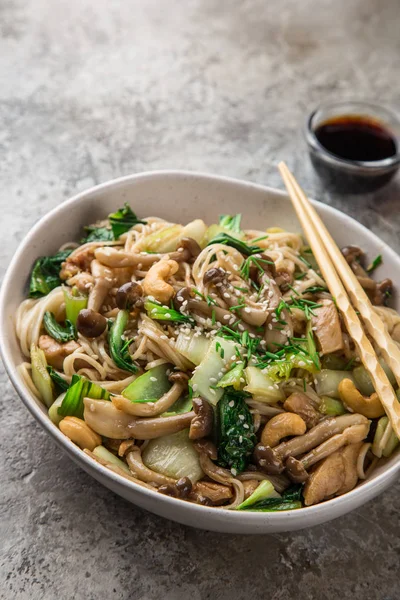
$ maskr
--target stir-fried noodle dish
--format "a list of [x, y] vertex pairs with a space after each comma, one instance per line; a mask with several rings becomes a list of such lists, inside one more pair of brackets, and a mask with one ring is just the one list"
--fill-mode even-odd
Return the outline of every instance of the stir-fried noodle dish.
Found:
[[[47, 406], [49, 417], [62, 433], [96, 461], [141, 486], [166, 495], [202, 505], [242, 511], [283, 511], [313, 505], [350, 491], [394, 451], [399, 442], [389, 426], [384, 410], [319, 270], [317, 261], [300, 235], [275, 227], [263, 230], [243, 229], [240, 215], [220, 217], [219, 223], [208, 226], [199, 219], [182, 226], [156, 217], [139, 219], [127, 204], [104, 220], [84, 227], [84, 239], [63, 245], [55, 255], [37, 258], [30, 277], [29, 296], [17, 310], [16, 330], [25, 360], [18, 368], [28, 388]], [[381, 261], [380, 255], [368, 265], [361, 249], [350, 245], [342, 251], [393, 338], [400, 340], [400, 315], [385, 305], [392, 288], [391, 280], [375, 281], [370, 275]], [[379, 359], [392, 384], [396, 384], [393, 374], [381, 358]]]

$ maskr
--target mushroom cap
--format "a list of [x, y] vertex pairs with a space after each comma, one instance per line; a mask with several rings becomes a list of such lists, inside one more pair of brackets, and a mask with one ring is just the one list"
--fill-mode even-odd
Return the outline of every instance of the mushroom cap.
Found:
[[204, 275], [203, 279], [203, 283], [206, 285], [210, 283], [216, 284], [221, 282], [225, 280], [227, 276], [227, 272], [221, 268], [217, 267], [219, 268], [212, 268], [207, 271]]

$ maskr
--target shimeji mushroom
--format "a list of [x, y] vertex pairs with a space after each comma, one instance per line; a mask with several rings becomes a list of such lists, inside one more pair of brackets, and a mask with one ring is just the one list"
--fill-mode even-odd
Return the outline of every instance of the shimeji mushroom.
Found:
[[181, 372], [174, 372], [169, 376], [169, 380], [172, 384], [171, 388], [158, 400], [155, 402], [133, 402], [123, 396], [112, 396], [112, 402], [116, 408], [130, 415], [141, 417], [153, 417], [167, 411], [180, 397], [187, 387], [188, 381], [188, 374]]
[[112, 402], [85, 398], [84, 401], [84, 420], [91, 428], [102, 436], [114, 439], [128, 439], [133, 438], [141, 440], [153, 439], [159, 437], [175, 433], [189, 427], [192, 420], [195, 415], [193, 411], [168, 417], [158, 417], [146, 419], [136, 418], [116, 408]]
[[256, 327], [262, 326], [266, 321], [268, 317], [267, 309], [259, 304], [252, 302], [245, 296], [238, 301], [238, 297], [235, 290], [228, 280], [228, 273], [221, 268], [210, 268], [205, 274], [203, 280], [205, 285], [213, 284], [221, 299], [231, 308], [245, 303], [243, 307], [235, 309], [235, 313], [244, 321], [250, 325]]
[[[361, 414], [349, 414], [329, 418], [323, 420], [303, 435], [295, 437], [288, 441], [283, 442], [274, 448], [258, 444], [255, 450], [255, 459], [260, 468], [267, 473], [276, 474], [283, 472], [285, 468], [284, 462], [289, 458], [303, 455], [302, 464], [305, 469], [345, 444], [354, 442], [359, 440], [352, 439], [353, 434], [363, 440], [369, 432], [369, 420]], [[336, 434], [344, 434], [342, 437]], [[334, 437], [333, 442], [329, 440]]]
[[317, 411], [309, 397], [305, 394], [299, 391], [297, 391], [289, 395], [282, 407], [287, 411], [298, 414], [305, 422], [309, 430], [316, 425], [321, 419], [322, 415]]
[[215, 321], [221, 324], [228, 325], [242, 332], [246, 330], [255, 335], [256, 331], [254, 328], [243, 321], [237, 322], [238, 321], [235, 315], [230, 311], [217, 305], [209, 304], [205, 301], [196, 299], [192, 297], [191, 292], [189, 288], [180, 288], [177, 292], [174, 298], [174, 307], [179, 311], [185, 313], [190, 313], [193, 317], [206, 318], [215, 319]]

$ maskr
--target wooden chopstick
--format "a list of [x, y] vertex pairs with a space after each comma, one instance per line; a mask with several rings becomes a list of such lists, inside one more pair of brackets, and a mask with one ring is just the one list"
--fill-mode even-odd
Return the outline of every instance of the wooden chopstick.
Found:
[[[303, 197], [307, 199], [291, 173], [284, 163], [280, 163], [278, 166], [293, 205], [328, 287], [343, 317], [348, 332], [355, 343], [363, 364], [370, 375], [375, 388], [397, 437], [400, 437], [400, 405], [385, 372], [379, 362], [373, 347], [366, 335], [362, 325], [352, 305], [340, 278], [330, 257], [320, 232], [318, 221], [312, 221], [304, 205], [305, 203]], [[382, 323], [383, 335], [388, 335]], [[353, 294], [357, 294], [356, 288]]]
[[400, 350], [387, 331], [386, 327], [380, 317], [374, 310], [372, 305], [367, 295], [327, 229], [305, 194], [291, 173], [289, 172], [288, 176], [291, 180], [296, 191], [308, 215], [314, 226], [318, 231], [326, 249], [347, 291], [354, 306], [357, 308], [361, 315], [369, 333], [379, 346], [386, 361], [394, 374], [398, 384], [400, 387]]

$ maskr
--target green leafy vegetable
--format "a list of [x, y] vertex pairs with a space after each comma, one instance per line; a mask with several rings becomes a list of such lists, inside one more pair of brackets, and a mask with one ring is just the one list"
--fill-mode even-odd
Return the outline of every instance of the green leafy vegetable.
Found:
[[100, 445], [93, 450], [93, 454], [109, 463], [110, 463], [118, 467], [124, 471], [128, 474], [131, 474], [129, 468], [126, 463], [116, 456], [111, 452], [104, 447], [105, 446]]
[[148, 314], [148, 316], [155, 320], [171, 321], [176, 322], [190, 322], [191, 320], [188, 316], [184, 315], [177, 311], [166, 306], [161, 305], [149, 300], [144, 303], [144, 307]]
[[48, 415], [50, 419], [54, 424], [58, 426], [60, 422], [64, 417], [63, 416], [58, 414], [58, 410], [62, 403], [63, 399], [65, 396], [65, 392], [62, 392], [56, 399], [52, 404], [48, 410]]
[[217, 406], [218, 450], [218, 462], [221, 466], [229, 468], [234, 475], [242, 471], [246, 468], [254, 447], [257, 441], [254, 431], [253, 420], [249, 408], [245, 402], [246, 394], [242, 392], [236, 391], [232, 388], [227, 388]]
[[247, 509], [253, 505], [261, 501], [271, 497], [277, 498], [278, 496], [280, 500], [280, 495], [276, 493], [273, 484], [268, 480], [263, 480], [258, 486], [254, 492], [243, 502], [238, 506], [237, 506], [236, 510], [242, 510]]
[[378, 254], [375, 259], [368, 265], [367, 270], [368, 273], [372, 273], [383, 261], [382, 260], [382, 255]]
[[139, 220], [135, 214], [127, 203], [125, 203], [124, 207], [109, 215], [109, 219], [112, 230], [113, 235], [115, 240], [119, 238], [123, 234], [130, 230], [134, 225], [139, 224], [146, 224], [147, 221]]
[[88, 234], [86, 237], [81, 240], [81, 244], [90, 242], [105, 241], [113, 241], [114, 239], [112, 230], [106, 227], [97, 227], [92, 225], [90, 226], [85, 226], [84, 229]]
[[47, 370], [47, 363], [45, 355], [42, 349], [38, 348], [35, 344], [31, 345], [30, 353], [32, 369], [32, 379], [35, 386], [39, 393], [41, 398], [47, 407], [50, 407], [53, 402], [53, 398], [54, 386]]
[[219, 243], [219, 244], [223, 244], [234, 248], [243, 254], [247, 256], [257, 253], [262, 252], [261, 248], [257, 246], [252, 246], [238, 239], [237, 239], [226, 233], [219, 233], [206, 245], [208, 246]]
[[63, 289], [65, 302], [66, 318], [72, 323], [75, 328], [77, 320], [80, 311], [87, 308], [88, 300], [88, 296], [81, 294], [76, 287], [71, 288], [65, 286]]
[[126, 341], [122, 338], [129, 319], [129, 310], [119, 310], [116, 318], [109, 331], [108, 339], [111, 357], [117, 366], [122, 369], [132, 373], [137, 373], [138, 368], [132, 361], [129, 351], [129, 346], [130, 340]]
[[220, 380], [217, 385], [217, 387], [221, 387], [223, 388], [232, 386], [235, 390], [239, 390], [243, 388], [245, 383], [244, 374], [244, 364], [242, 363], [237, 364], [224, 375]]
[[298, 509], [302, 507], [302, 485], [294, 485], [284, 491], [281, 498], [268, 497], [255, 503], [250, 506], [240, 509], [242, 510], [247, 510], [265, 512], [273, 512]]
[[51, 337], [60, 343], [65, 343], [76, 338], [76, 333], [74, 325], [67, 319], [65, 322], [65, 328], [57, 322], [53, 313], [46, 310], [43, 317], [43, 324], [46, 331]]
[[69, 388], [70, 384], [62, 377], [59, 374], [52, 366], [48, 365], [47, 370], [52, 380], [56, 387], [56, 388], [60, 393], [67, 390]]
[[316, 348], [310, 321], [306, 330], [306, 338], [291, 338], [288, 346], [284, 347], [276, 354], [281, 356], [277, 360], [267, 361], [258, 365], [266, 370], [267, 374], [273, 381], [277, 382], [289, 378], [293, 369], [300, 368], [314, 374], [321, 369], [320, 360]]
[[219, 219], [219, 225], [224, 228], [232, 231], [236, 233], [241, 233], [240, 225], [241, 219], [241, 214], [238, 214], [233, 216], [227, 215], [221, 215]]
[[253, 265], [257, 268], [260, 273], [262, 273], [266, 270], [264, 265], [274, 265], [274, 262], [257, 256], [250, 255], [243, 263], [240, 270], [240, 276], [244, 279], [248, 279], [250, 275], [250, 269]]
[[79, 418], [83, 417], [84, 408], [83, 399], [87, 397], [94, 399], [104, 399], [108, 400], [110, 397], [110, 393], [99, 385], [91, 382], [85, 378], [75, 374], [72, 378], [71, 384], [66, 393], [61, 405], [58, 410], [58, 414], [65, 416], [74, 416]]
[[331, 416], [336, 416], [344, 414], [346, 411], [341, 401], [327, 396], [321, 396], [321, 401], [318, 409], [320, 413]]
[[179, 479], [183, 477], [189, 477], [192, 483], [196, 482], [204, 476], [204, 474], [200, 466], [199, 455], [194, 448], [192, 442], [189, 438], [189, 430], [185, 429], [177, 433], [156, 438], [150, 440], [143, 451], [142, 456], [143, 462], [147, 467], [156, 472], [175, 479]]
[[53, 289], [61, 284], [61, 280], [59, 275], [62, 263], [66, 260], [73, 250], [65, 250], [57, 253], [53, 256], [45, 257], [41, 257], [37, 259], [32, 270], [30, 281], [29, 297], [34, 298], [39, 298], [48, 294]]
[[167, 372], [171, 366], [164, 364], [155, 367], [149, 370], [142, 375], [136, 378], [128, 387], [123, 390], [122, 395], [133, 402], [155, 402], [161, 398], [164, 394], [168, 392], [171, 387], [171, 383], [169, 382]]
[[191, 411], [193, 405], [192, 398], [188, 395], [189, 396], [179, 398], [168, 410], [160, 415], [165, 417], [170, 416], [174, 416], [174, 415], [186, 413]]

